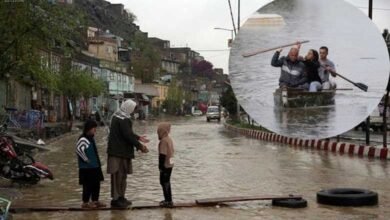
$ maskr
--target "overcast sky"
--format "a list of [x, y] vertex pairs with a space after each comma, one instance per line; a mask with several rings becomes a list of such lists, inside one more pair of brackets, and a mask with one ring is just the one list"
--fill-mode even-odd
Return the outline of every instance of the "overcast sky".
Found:
[[[215, 68], [224, 68], [224, 73], [228, 73], [228, 63], [229, 53], [227, 45], [227, 41], [231, 35], [230, 31], [215, 30], [216, 27], [232, 29], [232, 23], [230, 15], [228, 0], [127, 0], [108, 0], [113, 3], [122, 3], [129, 10], [137, 16], [136, 24], [140, 26], [141, 30], [149, 33], [149, 37], [157, 37], [171, 42], [171, 47], [180, 47], [187, 46], [199, 52], [208, 60], [212, 62]], [[374, 0], [374, 8], [378, 8], [373, 13], [373, 20], [380, 30], [386, 28], [390, 28], [390, 0]], [[271, 0], [241, 0], [241, 26], [249, 16]], [[368, 0], [346, 0], [362, 10], [367, 14]], [[231, 0], [234, 16], [237, 25], [237, 4], [238, 0]], [[222, 50], [220, 51], [209, 51], [211, 50]]]

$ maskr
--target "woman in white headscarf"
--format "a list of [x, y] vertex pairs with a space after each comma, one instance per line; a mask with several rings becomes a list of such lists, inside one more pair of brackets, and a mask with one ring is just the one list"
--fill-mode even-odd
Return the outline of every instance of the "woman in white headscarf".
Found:
[[129, 206], [132, 202], [125, 198], [125, 194], [127, 182], [126, 183], [127, 174], [132, 174], [132, 165], [131, 161], [134, 157], [134, 148], [144, 153], [148, 152], [147, 147], [140, 142], [146, 143], [150, 141], [145, 137], [135, 134], [132, 127], [132, 122], [130, 118], [136, 106], [135, 102], [130, 99], [123, 102], [119, 110], [115, 112], [111, 120], [110, 130], [108, 140], [108, 145], [107, 152], [108, 156], [107, 165], [107, 171], [111, 176], [111, 195], [112, 199], [111, 204], [112, 207], [124, 208]]

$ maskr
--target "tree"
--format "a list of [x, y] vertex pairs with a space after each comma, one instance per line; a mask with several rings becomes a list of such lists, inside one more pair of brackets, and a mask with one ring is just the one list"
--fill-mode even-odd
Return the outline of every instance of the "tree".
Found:
[[193, 74], [200, 76], [211, 78], [214, 73], [213, 66], [213, 65], [211, 62], [204, 60], [199, 61], [195, 60], [192, 62], [192, 66]]
[[[104, 92], [104, 84], [102, 80], [93, 78], [90, 72], [73, 68], [67, 68], [58, 75], [59, 79], [59, 83], [58, 87], [61, 94], [65, 96], [74, 104], [77, 98], [84, 96], [84, 98], [88, 98], [92, 96], [98, 96]], [[70, 120], [69, 129], [71, 129], [73, 124], [73, 117], [69, 117]], [[74, 112], [71, 113], [74, 114]]]
[[67, 6], [52, 4], [47, 1], [37, 0], [32, 0], [28, 1], [0, 1], [0, 35], [1, 39], [0, 46], [0, 78], [7, 76], [13, 79], [19, 80], [19, 79], [27, 76], [34, 80], [37, 84], [42, 86], [49, 82], [49, 87], [53, 89], [56, 84], [49, 69], [45, 69], [42, 65], [42, 58], [41, 53], [42, 49], [51, 49], [55, 48], [62, 51], [67, 56], [71, 52], [67, 45], [69, 41], [75, 34], [75, 30], [79, 28], [83, 22], [80, 12], [71, 6]]
[[63, 95], [69, 97], [73, 101], [77, 98], [83, 96], [87, 98], [94, 96], [98, 96], [105, 92], [104, 82], [102, 80], [93, 78], [90, 73], [84, 70], [80, 70], [72, 68], [62, 72], [59, 76], [60, 79], [59, 88], [62, 94]]
[[132, 63], [133, 67], [133, 71], [136, 78], [141, 79], [143, 83], [151, 83], [156, 77], [156, 69], [160, 68], [161, 60], [161, 56], [159, 52], [150, 44], [145, 35], [140, 32], [137, 32], [134, 37], [133, 48], [136, 48], [136, 51], [133, 52], [137, 54], [135, 61], [134, 59]]
[[222, 94], [220, 98], [220, 102], [222, 106], [226, 108], [229, 113], [230, 116], [235, 116], [237, 112], [237, 100], [233, 92], [233, 90], [231, 86], [228, 86], [227, 88]]
[[185, 94], [182, 88], [178, 86], [176, 80], [173, 80], [170, 85], [168, 89], [168, 92], [167, 97], [163, 104], [163, 108], [165, 108], [166, 109], [168, 113], [172, 113], [172, 114], [176, 113], [178, 109], [181, 109], [183, 103], [182, 102], [184, 98], [185, 100]]

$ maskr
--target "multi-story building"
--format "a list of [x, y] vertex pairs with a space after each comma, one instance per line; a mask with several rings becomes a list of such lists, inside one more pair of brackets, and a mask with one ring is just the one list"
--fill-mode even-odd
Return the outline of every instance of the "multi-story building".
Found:
[[92, 54], [97, 58], [111, 61], [116, 62], [118, 61], [118, 47], [119, 49], [118, 40], [120, 39], [115, 39], [103, 34], [99, 35], [98, 32], [92, 32], [89, 28], [88, 33], [88, 52]]
[[192, 72], [192, 68], [191, 68], [193, 60], [197, 57], [200, 57], [200, 54], [197, 52], [190, 49], [192, 48], [186, 47], [179, 47], [175, 48], [170, 48], [171, 56], [174, 60], [180, 63], [180, 68], [183, 74], [184, 73], [191, 74]]
[[[88, 52], [85, 53], [100, 59], [99, 66], [101, 70], [99, 78], [106, 82], [108, 86], [108, 91], [110, 95], [122, 95], [125, 93], [129, 93], [134, 92], [134, 78], [129, 68], [130, 60], [130, 48], [123, 42], [123, 38], [109, 33], [109, 31], [103, 32], [96, 28], [89, 27], [87, 31], [88, 41]], [[112, 9], [119, 10], [124, 7], [119, 4]]]
[[162, 105], [166, 99], [168, 95], [168, 86], [163, 84], [153, 84], [153, 86], [157, 89], [158, 93], [158, 96], [154, 97], [152, 100], [152, 108], [157, 110], [158, 111], [159, 111]]
[[169, 75], [173, 76], [178, 74], [179, 73], [180, 63], [174, 55], [175, 54], [171, 51], [170, 42], [170, 41], [157, 38], [148, 38], [149, 42], [156, 48], [158, 49], [161, 55], [161, 66], [159, 71], [161, 74], [161, 76], [165, 76]]
[[99, 77], [108, 83], [108, 93], [111, 95], [122, 95], [125, 93], [130, 93], [134, 92], [134, 77], [130, 74], [128, 74], [126, 64], [116, 62], [112, 62], [104, 60], [100, 60], [101, 76]]
[[[123, 97], [124, 93], [134, 93], [134, 77], [127, 73], [127, 65], [119, 62], [115, 62], [104, 60], [98, 59], [94, 57], [89, 56], [85, 54], [78, 54], [74, 60], [72, 60], [72, 66], [81, 70], [85, 70], [87, 74], [91, 74], [91, 77], [102, 80], [104, 83], [109, 96], [119, 96]], [[103, 94], [97, 97], [90, 97], [89, 99], [85, 99], [85, 96], [78, 99], [75, 107], [76, 111], [76, 116], [80, 117], [84, 114], [88, 115], [89, 114], [97, 110], [102, 111], [104, 107], [109, 105], [108, 101], [106, 96]], [[111, 109], [112, 112], [116, 109]]]

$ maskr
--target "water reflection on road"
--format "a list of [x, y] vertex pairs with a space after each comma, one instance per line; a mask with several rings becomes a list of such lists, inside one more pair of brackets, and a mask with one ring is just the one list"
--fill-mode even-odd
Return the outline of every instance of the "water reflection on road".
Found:
[[[176, 148], [175, 166], [172, 177], [174, 201], [192, 201], [199, 198], [210, 197], [281, 194], [301, 194], [309, 201], [309, 207], [301, 210], [273, 207], [267, 202], [254, 202], [236, 203], [228, 207], [219, 208], [215, 207], [206, 208], [166, 209], [122, 211], [105, 211], [49, 213], [23, 213], [14, 215], [14, 219], [162, 219], [166, 220], [175, 219], [290, 219], [294, 218], [315, 219], [383, 219], [390, 214], [390, 198], [388, 194], [390, 187], [388, 183], [390, 172], [387, 162], [354, 158], [322, 152], [290, 148], [280, 145], [249, 139], [226, 131], [220, 123], [207, 123], [204, 117], [173, 120], [172, 135]], [[49, 146], [53, 151], [36, 156], [42, 161], [50, 166], [56, 178], [53, 182], [43, 181], [37, 186], [20, 188], [25, 196], [15, 201], [13, 205], [22, 205], [79, 206], [81, 199], [81, 193], [77, 177], [77, 167], [74, 149], [74, 143], [78, 135], [68, 136]], [[134, 163], [134, 175], [129, 176], [127, 197], [136, 202], [161, 201], [162, 193], [158, 182], [156, 122], [135, 122], [136, 130], [141, 134], [147, 134], [151, 140], [149, 155], [137, 154]], [[378, 192], [380, 196], [380, 205], [376, 207], [352, 208], [342, 208], [318, 205], [315, 200], [315, 192], [328, 187], [352, 187], [367, 188]], [[100, 129], [97, 138], [102, 164], [106, 163], [105, 145], [106, 135], [104, 129]], [[107, 175], [102, 187], [101, 198], [108, 203], [110, 199], [109, 179]]]

